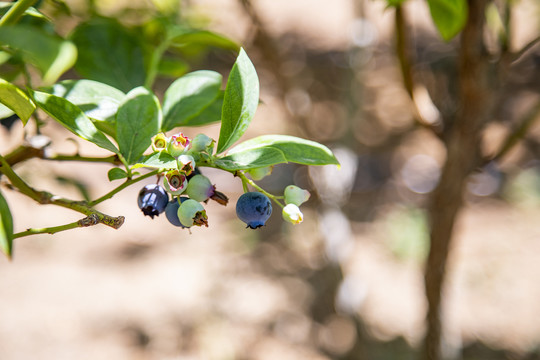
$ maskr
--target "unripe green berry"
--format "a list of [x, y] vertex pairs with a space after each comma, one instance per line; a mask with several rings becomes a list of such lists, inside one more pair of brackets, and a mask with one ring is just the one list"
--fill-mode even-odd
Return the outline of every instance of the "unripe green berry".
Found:
[[212, 154], [215, 142], [216, 141], [204, 134], [199, 134], [195, 136], [191, 142], [191, 146], [190, 150], [194, 152], [207, 152], [208, 154]]
[[309, 191], [300, 188], [294, 185], [290, 185], [285, 188], [284, 195], [286, 204], [295, 204], [293, 205], [299, 206], [305, 202], [310, 198], [310, 194]]
[[194, 175], [189, 181], [185, 193], [192, 199], [201, 202], [208, 200], [213, 194], [214, 196], [215, 188], [207, 177], [203, 175]]
[[180, 221], [184, 226], [189, 227], [194, 225], [199, 226], [208, 226], [207, 216], [203, 206], [198, 202], [192, 199], [188, 199], [183, 202], [178, 209], [178, 217]]

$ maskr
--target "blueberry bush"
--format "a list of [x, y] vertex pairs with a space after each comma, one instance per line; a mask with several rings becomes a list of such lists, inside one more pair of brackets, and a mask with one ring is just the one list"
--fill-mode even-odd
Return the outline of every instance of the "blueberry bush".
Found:
[[[427, 119], [422, 112], [417, 90], [430, 81], [418, 75], [419, 55], [414, 47], [414, 35], [410, 28], [406, 7], [407, 0], [386, 0], [388, 7], [394, 10], [396, 56], [399, 62], [404, 87], [414, 109], [416, 123], [437, 138], [445, 149], [445, 159], [437, 185], [430, 194], [427, 206], [429, 229], [429, 251], [424, 268], [424, 288], [427, 302], [426, 333], [420, 358], [427, 360], [443, 359], [448, 348], [442, 317], [449, 255], [453, 246], [454, 229], [459, 213], [466, 203], [465, 195], [468, 182], [475, 173], [486, 172], [507, 155], [510, 149], [526, 135], [534, 121], [540, 117], [540, 106], [536, 103], [525, 116], [518, 118], [497, 149], [488, 151], [482, 145], [486, 143], [485, 131], [489, 125], [495, 124], [508, 115], [501, 115], [502, 109], [514, 107], [508, 99], [511, 92], [512, 78], [523, 66], [520, 62], [533, 47], [540, 43], [540, 36], [536, 36], [528, 43], [518, 46], [514, 32], [515, 28], [521, 26], [514, 16], [516, 2], [510, 1], [476, 0], [426, 0], [432, 20], [441, 38], [448, 43], [452, 59], [444, 70], [448, 83], [437, 82], [430, 91], [439, 118], [434, 122]], [[447, 92], [445, 96], [436, 96], [439, 89]], [[436, 60], [431, 59], [430, 66], [435, 66]]]
[[[55, 22], [33, 6], [37, 0], [21, 0], [0, 5], [0, 71], [0, 117], [7, 128], [15, 121], [21, 121], [25, 127], [26, 141], [9, 153], [0, 155], [0, 174], [3, 186], [0, 192], [0, 248], [10, 258], [12, 254], [14, 239], [35, 234], [51, 234], [80, 227], [102, 224], [118, 229], [124, 222], [124, 216], [111, 216], [96, 210], [96, 206], [129, 186], [147, 180], [154, 182], [142, 188], [136, 201], [143, 214], [153, 218], [165, 212], [170, 223], [176, 227], [209, 226], [211, 219], [203, 204], [211, 200], [226, 206], [228, 202], [227, 194], [219, 192], [201, 168], [214, 168], [230, 173], [243, 184], [244, 193], [236, 207], [238, 217], [252, 229], [263, 226], [272, 212], [272, 202], [282, 208], [282, 218], [296, 225], [303, 220], [298, 206], [309, 197], [309, 193], [299, 188], [287, 188], [282, 196], [270, 194], [255, 183], [271, 172], [273, 166], [289, 162], [307, 165], [339, 164], [329, 148], [316, 142], [286, 135], [265, 135], [239, 142], [253, 118], [260, 101], [258, 75], [246, 52], [230, 39], [210, 31], [192, 28], [178, 21], [178, 17], [160, 13], [139, 25], [129, 27], [112, 18], [94, 15], [77, 25], [68, 36], [62, 37], [55, 30]], [[57, 196], [47, 191], [37, 189], [22, 178], [15, 169], [16, 165], [31, 158], [62, 161], [103, 162], [111, 165], [106, 181], [122, 181], [113, 190], [97, 198], [78, 201]], [[83, 214], [84, 218], [75, 222], [43, 228], [32, 228], [18, 232], [13, 229], [12, 212], [2, 193], [6, 189], [20, 192], [39, 203], [61, 206]], [[88, 157], [77, 154], [48, 155], [46, 149], [50, 144], [49, 140], [37, 144], [35, 139], [40, 137], [42, 126], [51, 121], [59, 123], [69, 132], [109, 152], [110, 156]], [[187, 66], [181, 54], [196, 52], [205, 47], [213, 47], [236, 52], [237, 56], [223, 89], [221, 73], [209, 70], [186, 71]], [[191, 139], [181, 132], [182, 128], [217, 123], [221, 125], [218, 139], [213, 139], [202, 132]], [[159, 77], [175, 78], [160, 99], [153, 90]], [[74, 70], [81, 78], [59, 80], [62, 75]]]

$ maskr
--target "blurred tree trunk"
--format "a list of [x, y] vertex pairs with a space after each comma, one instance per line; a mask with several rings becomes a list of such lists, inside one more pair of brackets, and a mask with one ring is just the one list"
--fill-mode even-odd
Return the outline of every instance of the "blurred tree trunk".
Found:
[[461, 43], [459, 53], [459, 91], [455, 118], [445, 134], [447, 153], [447, 157], [438, 186], [432, 195], [429, 208], [431, 232], [430, 237], [431, 246], [425, 269], [425, 289], [428, 303], [427, 330], [423, 351], [423, 360], [438, 360], [442, 358], [441, 350], [442, 346], [441, 303], [443, 296], [447, 261], [457, 214], [463, 203], [463, 195], [467, 178], [480, 163], [480, 147], [482, 127], [491, 116], [498, 93], [498, 80], [499, 72], [494, 71], [496, 67], [490, 61], [484, 45], [483, 36], [486, 6], [489, 0], [468, 0], [469, 13], [466, 25], [461, 35]]

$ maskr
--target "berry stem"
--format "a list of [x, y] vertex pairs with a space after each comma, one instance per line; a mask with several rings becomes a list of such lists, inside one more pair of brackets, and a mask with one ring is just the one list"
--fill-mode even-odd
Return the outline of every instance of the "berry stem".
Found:
[[125, 188], [131, 185], [149, 177], [156, 175], [161, 171], [158, 169], [145, 174], [135, 178], [128, 179], [123, 183], [109, 192], [99, 198], [88, 203], [89, 206], [94, 206], [102, 202], [111, 198], [116, 194]]
[[158, 73], [159, 64], [164, 53], [170, 45], [170, 41], [167, 39], [157, 46], [153, 51], [151, 55], [145, 83], [145, 87], [150, 89], [152, 88]]
[[242, 184], [244, 193], [250, 192], [249, 191], [249, 190], [247, 182], [243, 179], [242, 180]]
[[[241, 178], [243, 185], [247, 183], [248, 184], [252, 186], [253, 188], [262, 193], [271, 199], [282, 208], [284, 208], [284, 206], [278, 199], [283, 197], [273, 195], [269, 193], [259, 186], [253, 181], [250, 179], [246, 177], [244, 173], [240, 171], [235, 171], [235, 175]], [[245, 186], [244, 188], [244, 192], [248, 192], [248, 191]]]

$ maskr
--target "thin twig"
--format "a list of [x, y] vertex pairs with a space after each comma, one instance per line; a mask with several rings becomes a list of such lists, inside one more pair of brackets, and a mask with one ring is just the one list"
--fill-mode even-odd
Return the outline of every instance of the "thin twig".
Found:
[[434, 133], [437, 137], [441, 137], [441, 135], [435, 126], [425, 119], [421, 112], [414, 94], [415, 87], [412, 67], [411, 64], [412, 61], [409, 49], [410, 49], [410, 43], [407, 30], [407, 26], [405, 16], [401, 5], [395, 5], [396, 47], [396, 54], [400, 65], [400, 69], [403, 79], [403, 83], [406, 90], [412, 103], [414, 116], [417, 125], [428, 129]]
[[518, 51], [511, 54], [510, 61], [512, 63], [518, 60], [527, 52], [538, 44], [540, 43], [540, 36], [538, 36], [538, 37], [532, 40], [524, 46]]
[[10, 166], [20, 163], [33, 158], [37, 158], [45, 160], [56, 161], [76, 161], [96, 163], [108, 163], [116, 165], [122, 164], [117, 155], [115, 155], [104, 157], [90, 157], [77, 154], [56, 154], [48, 155], [44, 147], [38, 147], [30, 145], [21, 145], [4, 156], [5, 159]]
[[106, 200], [111, 198], [116, 194], [125, 188], [135, 183], [152, 176], [159, 174], [160, 171], [158, 169], [153, 171], [135, 178], [129, 179], [127, 180], [122, 184], [109, 192], [99, 198], [88, 203], [90, 206], [94, 206]]
[[43, 157], [44, 160], [61, 161], [78, 161], [82, 162], [103, 163], [108, 163], [118, 165], [122, 164], [117, 155], [113, 155], [105, 157], [92, 157], [82, 156], [78, 154], [71, 155], [61, 154], [54, 154], [49, 156]]
[[45, 191], [39, 191], [32, 188], [22, 179], [16, 174], [7, 162], [4, 157], [0, 155], [0, 172], [8, 178], [12, 186], [22, 193], [40, 204], [50, 204], [71, 209], [85, 215], [97, 217], [98, 222], [117, 229], [122, 226], [124, 220], [124, 216], [113, 217], [102, 213], [92, 208], [87, 202], [71, 200], [57, 196]]
[[91, 215], [77, 221], [63, 225], [51, 227], [43, 228], [30, 228], [25, 231], [13, 234], [13, 239], [27, 236], [41, 234], [54, 234], [59, 232], [76, 228], [81, 227], [87, 227], [95, 225], [99, 223], [99, 218], [94, 214]]
[[525, 115], [521, 120], [516, 128], [507, 136], [498, 152], [490, 158], [484, 161], [484, 163], [488, 163], [492, 161], [497, 161], [504, 157], [528, 132], [528, 131], [536, 120], [540, 119], [540, 101], [529, 111]]

